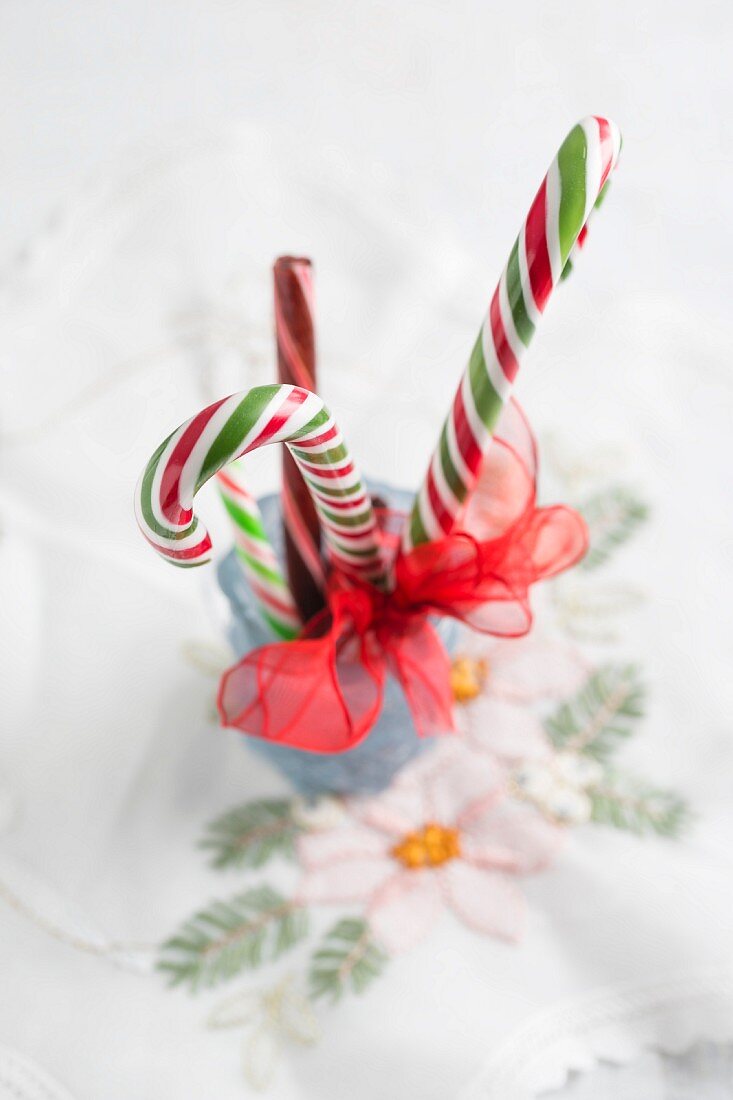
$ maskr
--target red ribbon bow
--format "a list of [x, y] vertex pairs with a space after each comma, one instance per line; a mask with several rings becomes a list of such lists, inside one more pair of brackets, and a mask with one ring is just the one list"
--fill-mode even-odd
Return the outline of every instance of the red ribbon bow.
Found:
[[[399, 681], [420, 736], [453, 731], [453, 700], [450, 684], [450, 661], [429, 617], [448, 616], [484, 633], [507, 637], [525, 634], [533, 622], [528, 600], [531, 585], [571, 567], [587, 549], [587, 530], [581, 517], [568, 507], [536, 508], [536, 450], [531, 431], [518, 406], [512, 402], [508, 406], [458, 531], [396, 557], [394, 590], [387, 595], [333, 571], [328, 585], [327, 610], [310, 621], [297, 641], [269, 644], [250, 653], [222, 676], [217, 704], [223, 724], [255, 736], [311, 752], [336, 753], [350, 749], [366, 737], [380, 714], [386, 677], [389, 672]], [[396, 551], [396, 536], [385, 535], [385, 546]]]

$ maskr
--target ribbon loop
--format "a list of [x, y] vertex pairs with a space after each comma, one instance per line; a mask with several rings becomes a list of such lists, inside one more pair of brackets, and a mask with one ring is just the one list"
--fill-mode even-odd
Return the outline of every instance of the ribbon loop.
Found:
[[[394, 589], [388, 595], [369, 584], [333, 570], [327, 585], [327, 609], [308, 623], [297, 640], [264, 646], [250, 653], [223, 675], [217, 700], [222, 722], [250, 735], [316, 753], [339, 753], [354, 747], [368, 735], [381, 711], [386, 676], [391, 673], [402, 687], [419, 735], [425, 736], [453, 730], [450, 660], [428, 617], [451, 617], [478, 631], [505, 637], [525, 635], [533, 621], [528, 599], [531, 586], [572, 566], [587, 549], [587, 531], [582, 517], [566, 506], [536, 508], [535, 446], [528, 425], [516, 407], [510, 406], [512, 430], [518, 438], [497, 438], [459, 530], [438, 541], [424, 543], [396, 556]], [[388, 531], [395, 515], [386, 513], [383, 530]]]

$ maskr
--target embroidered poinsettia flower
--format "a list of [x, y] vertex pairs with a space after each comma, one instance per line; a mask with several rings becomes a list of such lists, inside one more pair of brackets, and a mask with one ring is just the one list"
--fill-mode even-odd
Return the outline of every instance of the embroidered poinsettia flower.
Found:
[[462, 636], [458, 649], [457, 659], [466, 659], [479, 665], [480, 689], [477, 695], [487, 695], [510, 702], [521, 703], [564, 698], [576, 691], [587, 677], [589, 665], [576, 648], [559, 640], [549, 638], [537, 632], [520, 638], [495, 639], [467, 630]]
[[566, 751], [550, 755], [547, 759], [524, 762], [513, 774], [512, 778], [521, 796], [531, 802], [549, 818], [559, 823], [576, 825], [583, 824], [590, 820], [592, 812], [591, 790], [599, 784], [603, 777], [603, 768], [596, 760], [575, 752]]
[[444, 906], [477, 932], [512, 940], [518, 939], [523, 928], [525, 904], [517, 877], [543, 869], [556, 850], [563, 832], [525, 804], [506, 798], [505, 774], [501, 768], [456, 742], [432, 750], [428, 762], [420, 761], [402, 773], [389, 790], [371, 799], [348, 799], [350, 821], [341, 828], [302, 836], [299, 840], [299, 860], [304, 871], [298, 895], [303, 902], [323, 904], [362, 903], [375, 937], [391, 954], [408, 949], [428, 934]]
[[539, 701], [565, 698], [577, 691], [588, 675], [588, 666], [573, 646], [536, 635], [515, 639], [496, 640], [468, 631], [463, 638], [453, 663], [452, 685], [456, 704], [457, 725], [474, 749], [494, 754], [504, 761], [513, 762], [529, 759], [544, 759], [551, 755], [552, 750], [539, 718], [528, 705]]
[[551, 754], [551, 747], [540, 719], [527, 705], [523, 706], [486, 695], [473, 706], [459, 712], [457, 716], [457, 727], [475, 751], [487, 754], [511, 765], [524, 761], [544, 760]]

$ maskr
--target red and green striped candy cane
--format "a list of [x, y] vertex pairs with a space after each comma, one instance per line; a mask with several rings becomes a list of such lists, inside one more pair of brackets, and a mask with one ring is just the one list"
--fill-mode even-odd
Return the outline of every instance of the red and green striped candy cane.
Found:
[[276, 554], [265, 530], [258, 504], [246, 487], [241, 461], [236, 461], [217, 473], [216, 477], [219, 493], [233, 527], [236, 557], [253, 593], [262, 617], [276, 635], [285, 640], [296, 638], [302, 624], [290, 590], [284, 577]]
[[373, 508], [360, 474], [345, 445], [341, 432], [320, 398], [304, 389], [289, 385], [269, 385], [238, 393], [212, 404], [188, 420], [160, 444], [147, 463], [136, 488], [136, 515], [141, 531], [157, 552], [180, 568], [201, 565], [211, 559], [211, 541], [207, 531], [192, 509], [196, 492], [221, 469], [244, 454], [270, 443], [286, 443], [312, 492], [332, 561], [343, 572], [381, 586], [387, 581]]
[[621, 139], [616, 125], [602, 117], [590, 116], [576, 125], [564, 140], [532, 204], [495, 291], [486, 316], [405, 529], [403, 544], [404, 550], [448, 535], [458, 521], [464, 504], [477, 479], [497, 421], [510, 394], [518, 368], [556, 284], [560, 281], [567, 263], [584, 240], [586, 223], [602, 194], [620, 153]]

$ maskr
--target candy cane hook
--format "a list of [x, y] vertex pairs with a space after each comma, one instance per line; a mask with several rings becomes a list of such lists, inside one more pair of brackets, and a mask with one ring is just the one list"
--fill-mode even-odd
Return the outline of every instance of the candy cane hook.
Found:
[[332, 560], [342, 571], [379, 585], [385, 583], [384, 565], [371, 500], [338, 427], [319, 397], [302, 388], [286, 385], [270, 385], [235, 394], [210, 405], [177, 428], [153, 453], [138, 482], [135, 501], [137, 521], [144, 536], [160, 554], [177, 566], [190, 567], [205, 563], [211, 558], [211, 540], [203, 524], [193, 512], [193, 499], [197, 491], [224, 466], [245, 454], [269, 443], [286, 443], [312, 492]]
[[541, 185], [513, 247], [476, 342], [404, 532], [403, 547], [407, 550], [418, 544], [442, 538], [452, 530], [477, 479], [497, 421], [508, 398], [522, 358], [579, 237], [581, 245], [586, 223], [618, 159], [622, 140], [616, 125], [603, 118], [591, 116], [578, 123], [568, 134]]

